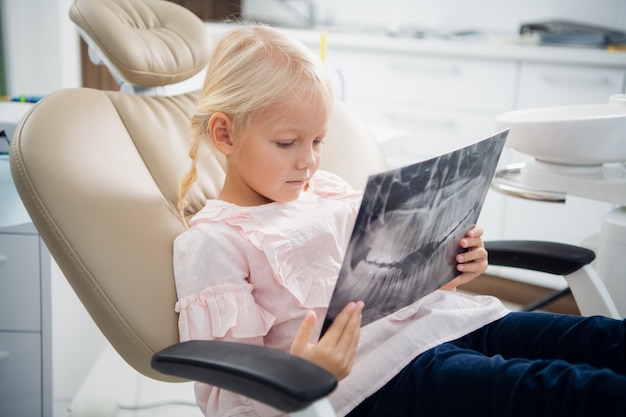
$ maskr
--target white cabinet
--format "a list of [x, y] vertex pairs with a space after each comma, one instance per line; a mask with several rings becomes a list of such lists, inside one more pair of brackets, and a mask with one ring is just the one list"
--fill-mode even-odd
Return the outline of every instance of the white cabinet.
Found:
[[515, 103], [515, 82], [517, 78], [517, 63], [508, 61], [494, 60], [487, 62], [480, 60], [445, 57], [422, 56], [418, 54], [389, 53], [365, 51], [344, 51], [337, 54], [333, 63], [342, 74], [345, 85], [345, 99], [362, 117], [370, 123], [405, 129], [407, 133], [406, 142], [400, 147], [395, 146], [394, 153], [402, 155], [403, 160], [393, 164], [397, 165], [434, 156], [469, 144], [493, 132], [493, 117], [498, 113], [512, 109]]
[[519, 94], [516, 107], [520, 109], [547, 106], [579, 104], [607, 103], [610, 95], [622, 92], [624, 80], [626, 73], [626, 57], [622, 68], [603, 67], [599, 65], [591, 66], [583, 65], [575, 66], [563, 64], [522, 63], [518, 90]]
[[25, 417], [52, 415], [51, 323], [49, 294], [50, 272], [50, 257], [48, 251], [33, 227], [29, 223], [10, 227], [0, 228], [0, 416]]
[[2, 302], [0, 302], [0, 331], [39, 331], [41, 327], [41, 320], [39, 263], [33, 261], [39, 259], [39, 241], [37, 235], [2, 233], [0, 237], [0, 271], [3, 278], [0, 282], [0, 294], [2, 294]]
[[0, 333], [0, 416], [41, 416], [43, 412], [42, 390], [43, 384], [42, 380], [41, 335], [34, 333], [5, 332]]
[[449, 107], [492, 110], [509, 109], [514, 103], [514, 85], [516, 78], [516, 66], [515, 62], [474, 60], [455, 57], [436, 57], [413, 54], [349, 51], [343, 51], [336, 62], [346, 79], [346, 95], [348, 99], [355, 97], [385, 98], [412, 103]]
[[50, 289], [51, 259], [48, 251], [31, 222], [17, 194], [10, 175], [8, 157], [0, 154], [0, 416], [23, 417], [52, 416], [52, 391], [51, 306]]

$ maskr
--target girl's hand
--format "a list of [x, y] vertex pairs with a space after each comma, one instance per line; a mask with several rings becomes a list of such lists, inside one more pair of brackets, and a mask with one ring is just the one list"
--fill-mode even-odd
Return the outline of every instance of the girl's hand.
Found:
[[313, 311], [308, 312], [291, 346], [290, 353], [314, 363], [330, 372], [339, 380], [345, 378], [351, 371], [360, 334], [361, 314], [363, 307], [363, 302], [352, 302], [347, 304], [317, 344], [309, 344], [317, 319]]
[[460, 241], [460, 246], [468, 250], [461, 253], [456, 256], [457, 263], [457, 269], [461, 274], [440, 289], [447, 290], [454, 290], [458, 286], [466, 283], [472, 280], [486, 271], [488, 264], [488, 254], [485, 248], [482, 240], [483, 228], [476, 226], [467, 233], [465, 238]]

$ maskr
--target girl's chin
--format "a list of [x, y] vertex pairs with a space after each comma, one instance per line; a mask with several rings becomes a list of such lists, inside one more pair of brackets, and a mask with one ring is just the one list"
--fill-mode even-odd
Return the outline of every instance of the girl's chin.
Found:
[[275, 196], [277, 197], [271, 201], [273, 201], [279, 203], [290, 203], [288, 202], [296, 201], [304, 190], [301, 189], [296, 192], [286, 193], [280, 196]]

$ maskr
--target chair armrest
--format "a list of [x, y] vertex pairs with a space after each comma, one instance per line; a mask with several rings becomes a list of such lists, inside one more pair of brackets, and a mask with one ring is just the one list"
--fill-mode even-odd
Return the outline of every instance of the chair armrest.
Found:
[[153, 356], [151, 364], [154, 369], [163, 373], [206, 383], [226, 389], [259, 401], [285, 412], [297, 411], [326, 396], [334, 390], [337, 384], [336, 378], [331, 374], [317, 365], [285, 352], [258, 346], [231, 342], [193, 340], [173, 345], [158, 352]]
[[486, 241], [485, 247], [489, 254], [489, 264], [494, 265], [528, 269], [558, 275], [567, 275], [592, 262], [595, 258], [595, 253], [591, 250], [577, 246], [560, 243], [540, 241]]

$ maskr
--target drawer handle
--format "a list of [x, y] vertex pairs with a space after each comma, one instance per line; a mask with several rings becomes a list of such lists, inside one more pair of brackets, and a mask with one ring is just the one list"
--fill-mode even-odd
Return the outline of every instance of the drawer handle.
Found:
[[5, 351], [0, 351], [0, 361], [8, 359], [10, 356], [9, 352]]
[[462, 72], [460, 67], [456, 65], [430, 65], [410, 64], [394, 62], [390, 62], [390, 66], [394, 71], [408, 73], [415, 75], [416, 74], [422, 74], [442, 76], [460, 76]]
[[385, 113], [386, 119], [393, 122], [408, 123], [426, 128], [441, 130], [458, 130], [459, 127], [457, 123], [454, 119], [446, 119], [421, 117], [413, 115], [413, 116], [406, 115], [406, 116], [393, 113]]
[[8, 256], [3, 254], [0, 254], [0, 264], [6, 263], [8, 260]]
[[560, 85], [578, 85], [576, 86], [584, 85], [596, 87], [597, 86], [610, 86], [612, 83], [609, 77], [592, 78], [578, 77], [563, 77], [544, 74], [542, 77], [544, 81], [551, 84]]

